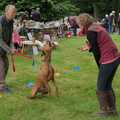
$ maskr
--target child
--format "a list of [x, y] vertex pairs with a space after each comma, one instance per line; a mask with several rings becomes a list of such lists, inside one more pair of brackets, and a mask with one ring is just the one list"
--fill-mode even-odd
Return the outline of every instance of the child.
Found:
[[14, 44], [14, 48], [17, 50], [20, 48], [21, 40], [20, 36], [17, 31], [17, 25], [14, 29], [14, 30], [12, 34], [12, 41]]

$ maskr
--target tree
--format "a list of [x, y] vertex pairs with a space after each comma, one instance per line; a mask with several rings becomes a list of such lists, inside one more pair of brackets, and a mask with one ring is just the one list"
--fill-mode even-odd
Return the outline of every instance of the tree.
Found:
[[92, 14], [97, 17], [101, 17], [100, 18], [106, 14], [112, 12], [110, 11], [114, 10], [118, 12], [119, 12], [120, 8], [120, 0], [0, 0], [0, 13], [2, 13], [6, 5], [11, 3], [16, 4], [17, 9], [18, 13], [20, 11], [25, 11], [27, 9], [39, 7], [41, 13], [42, 19], [46, 21], [59, 19], [63, 17], [73, 15], [77, 15], [82, 12], [86, 12]]

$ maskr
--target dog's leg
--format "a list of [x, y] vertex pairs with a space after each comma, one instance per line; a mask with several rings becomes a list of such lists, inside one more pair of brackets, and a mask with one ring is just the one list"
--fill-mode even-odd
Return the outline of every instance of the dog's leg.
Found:
[[40, 92], [42, 97], [44, 97], [47, 93], [48, 95], [48, 90], [45, 85], [42, 85], [40, 89], [39, 87], [39, 92]]
[[52, 83], [53, 83], [56, 90], [56, 96], [59, 96], [58, 88], [55, 81], [54, 76], [52, 79]]
[[38, 90], [38, 86], [34, 85], [32, 89], [31, 96], [28, 98], [33, 99], [34, 99], [36, 94]]
[[54, 75], [54, 71], [53, 67], [51, 67], [50, 72], [48, 78], [49, 81], [52, 80], [52, 82], [56, 90], [56, 96], [59, 96], [58, 88], [55, 81]]
[[45, 85], [44, 83], [45, 87], [46, 88], [48, 89], [48, 95], [51, 96], [51, 89], [49, 84], [48, 81], [45, 81]]

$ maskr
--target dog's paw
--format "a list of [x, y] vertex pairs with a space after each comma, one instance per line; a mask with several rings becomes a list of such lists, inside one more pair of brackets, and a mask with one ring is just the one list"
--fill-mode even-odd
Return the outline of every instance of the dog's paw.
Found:
[[27, 98], [33, 100], [31, 99], [35, 99], [35, 95], [34, 97], [32, 96], [27, 96]]

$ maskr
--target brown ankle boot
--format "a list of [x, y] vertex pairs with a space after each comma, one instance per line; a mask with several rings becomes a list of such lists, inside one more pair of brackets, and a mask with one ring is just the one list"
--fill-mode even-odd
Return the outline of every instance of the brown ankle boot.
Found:
[[113, 90], [109, 91], [108, 92], [108, 101], [109, 111], [111, 115], [119, 115], [117, 114], [116, 105], [116, 101], [115, 94]]
[[107, 99], [108, 95], [108, 92], [98, 91], [97, 91], [96, 95], [97, 94], [100, 107], [100, 112], [97, 113], [97, 115], [99, 115], [101, 117], [105, 116], [109, 116], [108, 105], [108, 97]]

